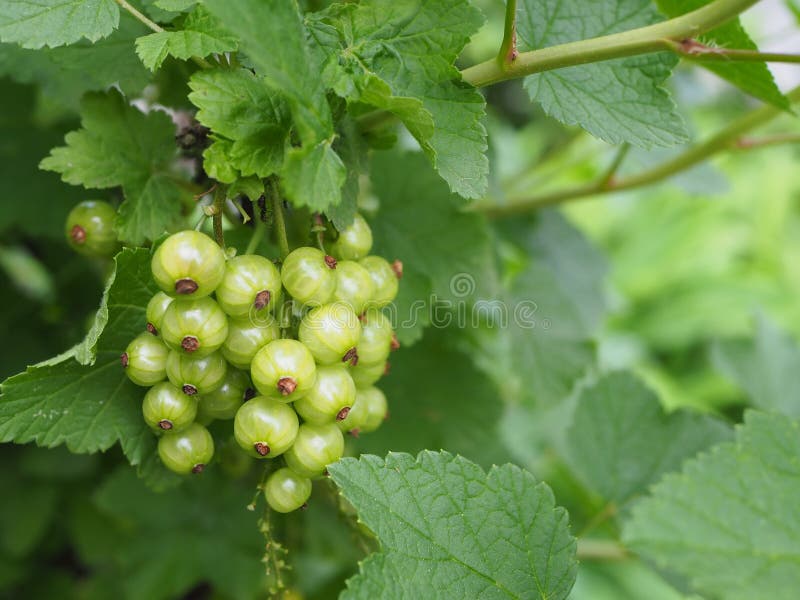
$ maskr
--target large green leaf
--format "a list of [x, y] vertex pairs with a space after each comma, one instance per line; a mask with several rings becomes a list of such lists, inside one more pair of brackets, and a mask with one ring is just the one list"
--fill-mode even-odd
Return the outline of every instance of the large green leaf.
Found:
[[188, 194], [180, 184], [178, 175], [172, 172], [172, 164], [176, 154], [173, 123], [168, 115], [159, 111], [152, 111], [146, 114], [131, 106], [120, 93], [113, 91], [107, 94], [90, 94], [83, 99], [81, 112], [83, 129], [69, 133], [65, 139], [67, 146], [53, 149], [50, 156], [41, 161], [41, 168], [60, 173], [65, 182], [90, 188], [123, 187], [127, 199], [120, 208], [117, 230], [121, 239], [133, 244], [156, 238], [179, 221], [182, 201]]
[[800, 417], [800, 349], [796, 341], [780, 330], [762, 314], [757, 320], [754, 340], [745, 341], [725, 341], [717, 343], [713, 348], [712, 359], [716, 368], [746, 391], [754, 405], [765, 410], [778, 411], [795, 418]]
[[742, 427], [738, 429], [735, 443], [724, 443], [686, 464], [680, 474], [668, 474], [652, 491], [652, 496], [635, 505], [631, 518], [624, 527], [624, 541], [632, 548], [664, 567], [687, 577], [700, 593], [731, 600], [766, 598], [777, 600], [792, 600], [800, 586], [800, 505], [797, 501], [800, 491], [800, 423], [781, 416], [749, 411]]
[[730, 439], [732, 430], [722, 422], [684, 409], [668, 414], [663, 411], [655, 394], [629, 373], [621, 372], [608, 375], [582, 392], [573, 418], [573, 422], [566, 435], [568, 456], [572, 465], [585, 481], [606, 500], [621, 504], [637, 494], [642, 493], [665, 473], [678, 470], [684, 460], [717, 443]]
[[485, 102], [477, 91], [462, 83], [453, 63], [470, 37], [482, 24], [482, 15], [466, 0], [441, 0], [437, 2], [418, 0], [372, 0], [354, 5], [334, 5], [328, 11], [309, 17], [312, 35], [327, 58], [325, 75], [329, 85], [346, 99], [391, 112], [398, 116], [421, 145], [428, 158], [453, 191], [467, 198], [481, 197], [487, 190], [486, 132], [482, 123]]
[[117, 27], [119, 20], [119, 5], [113, 0], [4, 0], [0, 5], [0, 42], [15, 42], [26, 48], [55, 47], [76, 42], [84, 38], [90, 41], [95, 41], [110, 34]]
[[[669, 52], [614, 60], [560, 69], [527, 77], [524, 84], [532, 99], [540, 103], [549, 115], [568, 125], [579, 125], [597, 137], [614, 144], [627, 142], [640, 147], [671, 146], [687, 141], [687, 132], [671, 98], [662, 86], [678, 59]], [[532, 50], [645, 26], [661, 20], [650, 0], [600, 0], [588, 3], [582, 0], [523, 0], [518, 12], [517, 34], [520, 51]]]
[[153, 473], [160, 471], [154, 456], [156, 441], [142, 419], [140, 405], [145, 391], [128, 380], [121, 366], [119, 357], [129, 342], [144, 329], [146, 304], [157, 289], [150, 276], [150, 252], [143, 249], [126, 249], [116, 257], [116, 274], [111, 278], [93, 328], [84, 343], [53, 359], [30, 367], [25, 371], [6, 380], [0, 389], [0, 442], [34, 443], [49, 447], [65, 444], [71, 452], [90, 453], [105, 450], [119, 441], [128, 461]]
[[362, 563], [360, 573], [349, 581], [343, 599], [412, 598], [440, 599], [459, 598], [534, 598], [553, 600], [566, 598], [574, 582], [577, 569], [575, 540], [569, 533], [566, 512], [555, 504], [551, 489], [514, 465], [494, 466], [487, 473], [473, 463], [445, 452], [426, 452], [415, 458], [407, 454], [389, 454], [385, 460], [368, 454], [357, 459], [345, 459], [329, 467], [330, 474], [346, 498], [356, 507], [360, 518], [379, 538], [382, 550]]

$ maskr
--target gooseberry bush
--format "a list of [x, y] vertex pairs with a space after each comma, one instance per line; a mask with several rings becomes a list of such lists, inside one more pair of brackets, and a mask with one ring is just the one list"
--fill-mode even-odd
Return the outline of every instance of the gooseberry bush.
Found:
[[[689, 188], [714, 179], [712, 155], [798, 141], [792, 109], [800, 90], [780, 91], [766, 62], [800, 62], [796, 55], [761, 52], [738, 20], [757, 0], [97, 0], [7, 0], [0, 3], [0, 155], [6, 188], [0, 220], [5, 372], [0, 403], [0, 598], [542, 598], [794, 598], [800, 586], [800, 346], [774, 323], [798, 323], [796, 275], [773, 289], [741, 264], [750, 260], [729, 231], [701, 251], [688, 243], [680, 260], [706, 265], [718, 250], [737, 264], [720, 288], [698, 267], [690, 294], [676, 283], [676, 262], [664, 259], [677, 223], [709, 223], [693, 206], [638, 213], [635, 246], [617, 228], [610, 199], [581, 214], [552, 207], [583, 198], [643, 188], [679, 176]], [[796, 235], [784, 251], [762, 231], [753, 252], [774, 251], [758, 268], [797, 263]], [[709, 73], [729, 86], [723, 99], [696, 110]], [[795, 223], [789, 199], [760, 224]], [[685, 302], [703, 289], [723, 289], [701, 309]], [[645, 262], [647, 274], [626, 287], [625, 272]], [[759, 307], [753, 334], [741, 308]], [[755, 190], [772, 185], [765, 168]], [[777, 133], [757, 135], [774, 120]]]

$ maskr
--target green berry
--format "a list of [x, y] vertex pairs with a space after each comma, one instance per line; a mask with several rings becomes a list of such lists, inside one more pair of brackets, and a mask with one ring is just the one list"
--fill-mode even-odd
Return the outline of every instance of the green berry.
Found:
[[213, 292], [222, 280], [225, 272], [226, 255], [222, 249], [208, 236], [200, 232], [189, 230], [176, 233], [167, 238], [155, 251], [151, 264], [152, 274], [157, 284], [163, 291], [172, 296], [190, 296], [197, 298], [207, 296]]
[[360, 362], [356, 365], [350, 367], [350, 374], [357, 388], [368, 387], [372, 385], [388, 372], [388, 362], [372, 364], [363, 364]]
[[298, 474], [308, 477], [314, 477], [322, 475], [328, 465], [340, 459], [344, 452], [344, 439], [342, 433], [335, 423], [320, 425], [306, 423], [300, 426], [294, 443], [284, 456], [288, 467]]
[[356, 389], [352, 378], [344, 366], [337, 365], [335, 366], [321, 366], [317, 368], [317, 378], [315, 384], [305, 397], [294, 402], [294, 407], [298, 414], [307, 422], [315, 424], [323, 424], [345, 419], [355, 400]]
[[206, 428], [199, 424], [193, 423], [181, 431], [167, 432], [159, 438], [158, 447], [159, 456], [166, 467], [179, 474], [201, 473], [214, 455], [214, 444], [212, 436]]
[[[361, 265], [368, 271], [375, 285], [375, 290], [370, 305], [379, 308], [388, 305], [396, 298], [399, 287], [398, 279], [402, 273], [402, 268], [399, 266], [393, 266], [387, 261], [381, 257], [377, 256], [367, 256], [359, 261]], [[396, 265], [401, 264], [396, 261]]]
[[355, 401], [346, 419], [337, 423], [341, 430], [350, 432], [356, 435], [360, 432], [368, 433], [377, 429], [388, 416], [388, 406], [386, 398], [382, 391], [375, 387], [371, 386], [357, 389]]
[[241, 318], [257, 313], [265, 313], [278, 304], [281, 294], [281, 277], [279, 272], [272, 262], [262, 256], [252, 255], [241, 255], [228, 261], [222, 281], [216, 290], [216, 299], [223, 310], [231, 317]]
[[167, 357], [166, 372], [169, 381], [188, 395], [211, 393], [221, 386], [225, 379], [227, 364], [220, 352], [216, 352], [204, 357], [197, 358], [172, 350]]
[[397, 343], [389, 318], [378, 309], [370, 309], [361, 317], [362, 333], [357, 348], [359, 360], [359, 365], [374, 365], [378, 363], [384, 363], [387, 359], [393, 346]]
[[147, 323], [146, 327], [149, 332], [154, 335], [158, 335], [162, 328], [163, 318], [168, 306], [172, 303], [173, 298], [162, 292], [158, 291], [151, 299], [148, 303], [146, 310], [146, 315]]
[[371, 230], [368, 224], [360, 214], [356, 214], [353, 223], [341, 231], [333, 247], [334, 254], [339, 258], [346, 260], [358, 260], [368, 255], [372, 246], [373, 238]]
[[272, 341], [279, 339], [280, 331], [276, 321], [269, 313], [253, 319], [229, 319], [228, 335], [221, 350], [226, 360], [239, 369], [249, 370], [252, 361], [258, 351]]
[[304, 506], [311, 495], [312, 485], [310, 479], [299, 475], [288, 468], [281, 468], [270, 475], [265, 485], [264, 492], [267, 502], [272, 509], [280, 513], [287, 513], [298, 509]]
[[166, 375], [166, 364], [168, 359], [169, 349], [161, 340], [147, 333], [142, 333], [132, 340], [119, 359], [129, 379], [134, 383], [141, 386], [151, 386], [165, 379]]
[[234, 435], [237, 442], [248, 454], [256, 458], [273, 458], [283, 453], [291, 447], [298, 433], [299, 421], [296, 413], [289, 405], [273, 399], [262, 396], [257, 396], [242, 405], [236, 413], [234, 421]]
[[257, 389], [262, 395], [286, 402], [291, 402], [305, 396], [313, 386], [316, 379], [316, 367], [313, 356], [307, 347], [299, 341], [288, 339], [280, 339], [269, 343], [257, 352], [251, 364], [251, 378]]
[[82, 254], [89, 256], [111, 256], [119, 246], [114, 227], [116, 216], [116, 210], [108, 203], [101, 201], [84, 201], [75, 206], [68, 215], [65, 227], [67, 241], [72, 248]]
[[250, 381], [247, 374], [234, 368], [228, 368], [222, 385], [212, 392], [205, 394], [199, 398], [199, 414], [205, 419], [232, 419], [245, 400], [245, 395], [250, 386]]
[[153, 429], [157, 431], [179, 431], [187, 427], [194, 422], [198, 408], [198, 402], [194, 397], [188, 396], [169, 382], [162, 382], [149, 389], [144, 398], [142, 408], [145, 422]]
[[345, 260], [337, 263], [335, 271], [336, 285], [333, 297], [333, 302], [341, 302], [348, 306], [358, 315], [362, 314], [373, 298], [375, 291], [375, 285], [369, 273], [364, 267], [353, 261]]
[[221, 347], [228, 334], [228, 318], [213, 298], [175, 299], [167, 308], [162, 321], [161, 336], [164, 341], [171, 349], [196, 357], [207, 356]]
[[336, 284], [334, 272], [336, 261], [319, 250], [311, 247], [301, 247], [290, 253], [284, 261], [281, 270], [281, 280], [288, 293], [301, 304], [309, 306], [318, 306], [327, 302], [332, 298]]
[[356, 347], [361, 336], [361, 323], [353, 310], [341, 303], [323, 305], [313, 309], [302, 319], [299, 329], [298, 338], [310, 351], [316, 361], [324, 365], [330, 365], [344, 362], [357, 363], [358, 359]]

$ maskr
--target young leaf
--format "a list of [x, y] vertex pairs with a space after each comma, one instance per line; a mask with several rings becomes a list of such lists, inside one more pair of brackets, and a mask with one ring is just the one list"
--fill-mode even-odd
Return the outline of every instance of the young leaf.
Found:
[[142, 465], [155, 455], [156, 440], [141, 418], [142, 388], [134, 385], [126, 377], [120, 363], [120, 356], [129, 342], [144, 329], [146, 304], [157, 289], [150, 276], [150, 252], [143, 249], [126, 249], [115, 258], [117, 270], [110, 281], [97, 317], [98, 325], [81, 345], [55, 359], [33, 366], [3, 382], [0, 397], [0, 442], [33, 443], [49, 447], [65, 444], [71, 452], [88, 453], [106, 450], [118, 441], [131, 465]]
[[[216, 69], [196, 72], [188, 82], [192, 91], [189, 95], [190, 101], [199, 109], [195, 118], [212, 130], [217, 140], [207, 151], [205, 168], [210, 176], [217, 177], [209, 171], [209, 159], [217, 172], [232, 168], [240, 171], [242, 176], [256, 175], [264, 179], [282, 168], [291, 122], [291, 116], [286, 101], [247, 69], [231, 70]], [[231, 172], [219, 179], [230, 183]], [[225, 138], [228, 143], [220, 144], [220, 137]]]
[[506, 597], [557, 600], [566, 598], [574, 582], [577, 569], [575, 539], [569, 534], [566, 511], [555, 504], [550, 488], [514, 465], [494, 466], [487, 473], [473, 463], [445, 452], [424, 451], [417, 458], [401, 453], [390, 453], [385, 460], [367, 454], [358, 459], [346, 458], [328, 467], [331, 476], [344, 495], [357, 508], [360, 519], [381, 539], [382, 551], [369, 557], [361, 566], [360, 573], [348, 581], [348, 587], [342, 597], [346, 599], [413, 598], [437, 599]]
[[[527, 77], [524, 84], [531, 98], [540, 104], [549, 115], [568, 125], [579, 125], [593, 135], [613, 144], [627, 142], [639, 147], [670, 146], [688, 141], [687, 131], [668, 93], [662, 86], [678, 60], [671, 52], [613, 60], [555, 70]], [[649, 0], [603, 0], [587, 3], [582, 0], [523, 0], [518, 12], [517, 35], [520, 50], [531, 50], [644, 26], [661, 20]]]
[[712, 353], [712, 360], [717, 369], [747, 392], [754, 406], [771, 411], [777, 411], [795, 418], [800, 417], [800, 349], [796, 341], [781, 331], [763, 315], [759, 315], [756, 324], [755, 340], [749, 341], [725, 341], [715, 344]]
[[581, 393], [571, 426], [566, 435], [569, 462], [587, 483], [606, 500], [621, 504], [637, 494], [643, 492], [666, 472], [678, 470], [684, 460], [717, 443], [730, 439], [732, 430], [721, 421], [685, 410], [681, 410], [668, 414], [664, 412], [655, 394], [629, 373], [620, 372], [609, 374]]
[[[746, 93], [783, 109], [788, 109], [790, 105], [788, 99], [780, 92], [766, 63], [734, 61], [717, 61], [713, 62], [700, 62], [702, 66], [728, 81]], [[702, 35], [700, 39], [702, 43], [716, 47], [732, 49], [755, 50], [759, 49], [741, 25], [740, 19], [736, 18]], [[671, 18], [690, 12], [708, 4], [709, 0], [656, 0], [659, 8], [665, 15]]]
[[55, 47], [73, 43], [84, 38], [92, 42], [109, 35], [117, 27], [119, 20], [119, 5], [113, 0], [6, 0], [0, 4], [0, 42], [15, 42], [26, 48], [38, 49], [44, 46]]
[[704, 595], [735, 600], [755, 598], [793, 599], [800, 584], [800, 571], [797, 567], [800, 556], [799, 540], [800, 506], [796, 501], [800, 491], [800, 424], [785, 417], [752, 411], [745, 414], [745, 424], [737, 430], [735, 443], [719, 444], [708, 453], [686, 463], [681, 473], [668, 475], [652, 489], [652, 496], [635, 505], [630, 519], [624, 526], [623, 538], [626, 544], [663, 567], [687, 577], [695, 588]]
[[107, 188], [121, 185], [127, 199], [120, 208], [117, 225], [119, 237], [132, 244], [138, 244], [148, 239], [153, 239], [175, 224], [180, 216], [181, 201], [188, 193], [178, 185], [177, 178], [170, 171], [176, 152], [174, 137], [174, 126], [168, 115], [157, 110], [145, 114], [133, 107], [116, 90], [106, 94], [90, 94], [83, 99], [81, 112], [83, 129], [66, 134], [66, 147], [55, 148], [40, 164], [41, 169], [59, 172], [65, 182], [90, 188]]
[[156, 32], [136, 40], [136, 51], [147, 68], [154, 72], [159, 68], [168, 55], [184, 60], [188, 59], [194, 56], [204, 57], [214, 53], [219, 53], [235, 51], [237, 47], [237, 38], [221, 28], [216, 20], [202, 7], [198, 7], [186, 17], [180, 30]]
[[[206, 0], [206, 6], [229, 30], [237, 32], [241, 46], [254, 66], [256, 71], [273, 90], [287, 99], [302, 146], [291, 150], [282, 172], [288, 199], [298, 206], [309, 206], [316, 210], [324, 210], [341, 202], [341, 189], [346, 177], [345, 167], [331, 146], [334, 138], [333, 120], [327, 100], [316, 54], [312, 53], [307, 43], [307, 33], [299, 14], [296, 2], [283, 0]], [[311, 167], [303, 165], [306, 160]]]
[[437, 2], [425, 2], [421, 0], [371, 0], [355, 6], [335, 5], [325, 12], [308, 18], [312, 35], [326, 56], [326, 77], [331, 87], [348, 100], [364, 103], [396, 114], [419, 142], [428, 158], [453, 191], [467, 198], [481, 197], [487, 190], [486, 132], [482, 123], [484, 100], [477, 91], [461, 83], [458, 70], [452, 65], [466, 43], [482, 24], [482, 15], [465, 0], [444, 0]]

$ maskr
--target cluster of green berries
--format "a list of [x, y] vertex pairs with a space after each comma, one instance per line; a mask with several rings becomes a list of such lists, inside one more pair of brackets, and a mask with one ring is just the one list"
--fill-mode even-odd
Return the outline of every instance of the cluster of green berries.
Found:
[[301, 247], [288, 254], [279, 270], [269, 259], [256, 255], [229, 257], [211, 238], [197, 231], [182, 231], [167, 238], [154, 252], [151, 265], [153, 278], [161, 290], [147, 303], [147, 331], [134, 338], [120, 358], [127, 375], [136, 385], [151, 386], [145, 395], [142, 409], [145, 421], [159, 435], [158, 452], [166, 467], [180, 474], [201, 472], [214, 455], [214, 441], [206, 426], [215, 419], [233, 419], [233, 437], [245, 452], [256, 459], [283, 457], [286, 466], [272, 473], [265, 485], [266, 500], [276, 511], [287, 512], [303, 506], [311, 492], [311, 479], [324, 475], [327, 466], [344, 455], [344, 433], [370, 432], [378, 428], [387, 415], [386, 397], [374, 384], [387, 370], [389, 352], [398, 346], [391, 324], [381, 309], [396, 297], [401, 266], [369, 254], [373, 235], [364, 219], [358, 215], [351, 226], [342, 231], [331, 249], [336, 258], [314, 247]]

